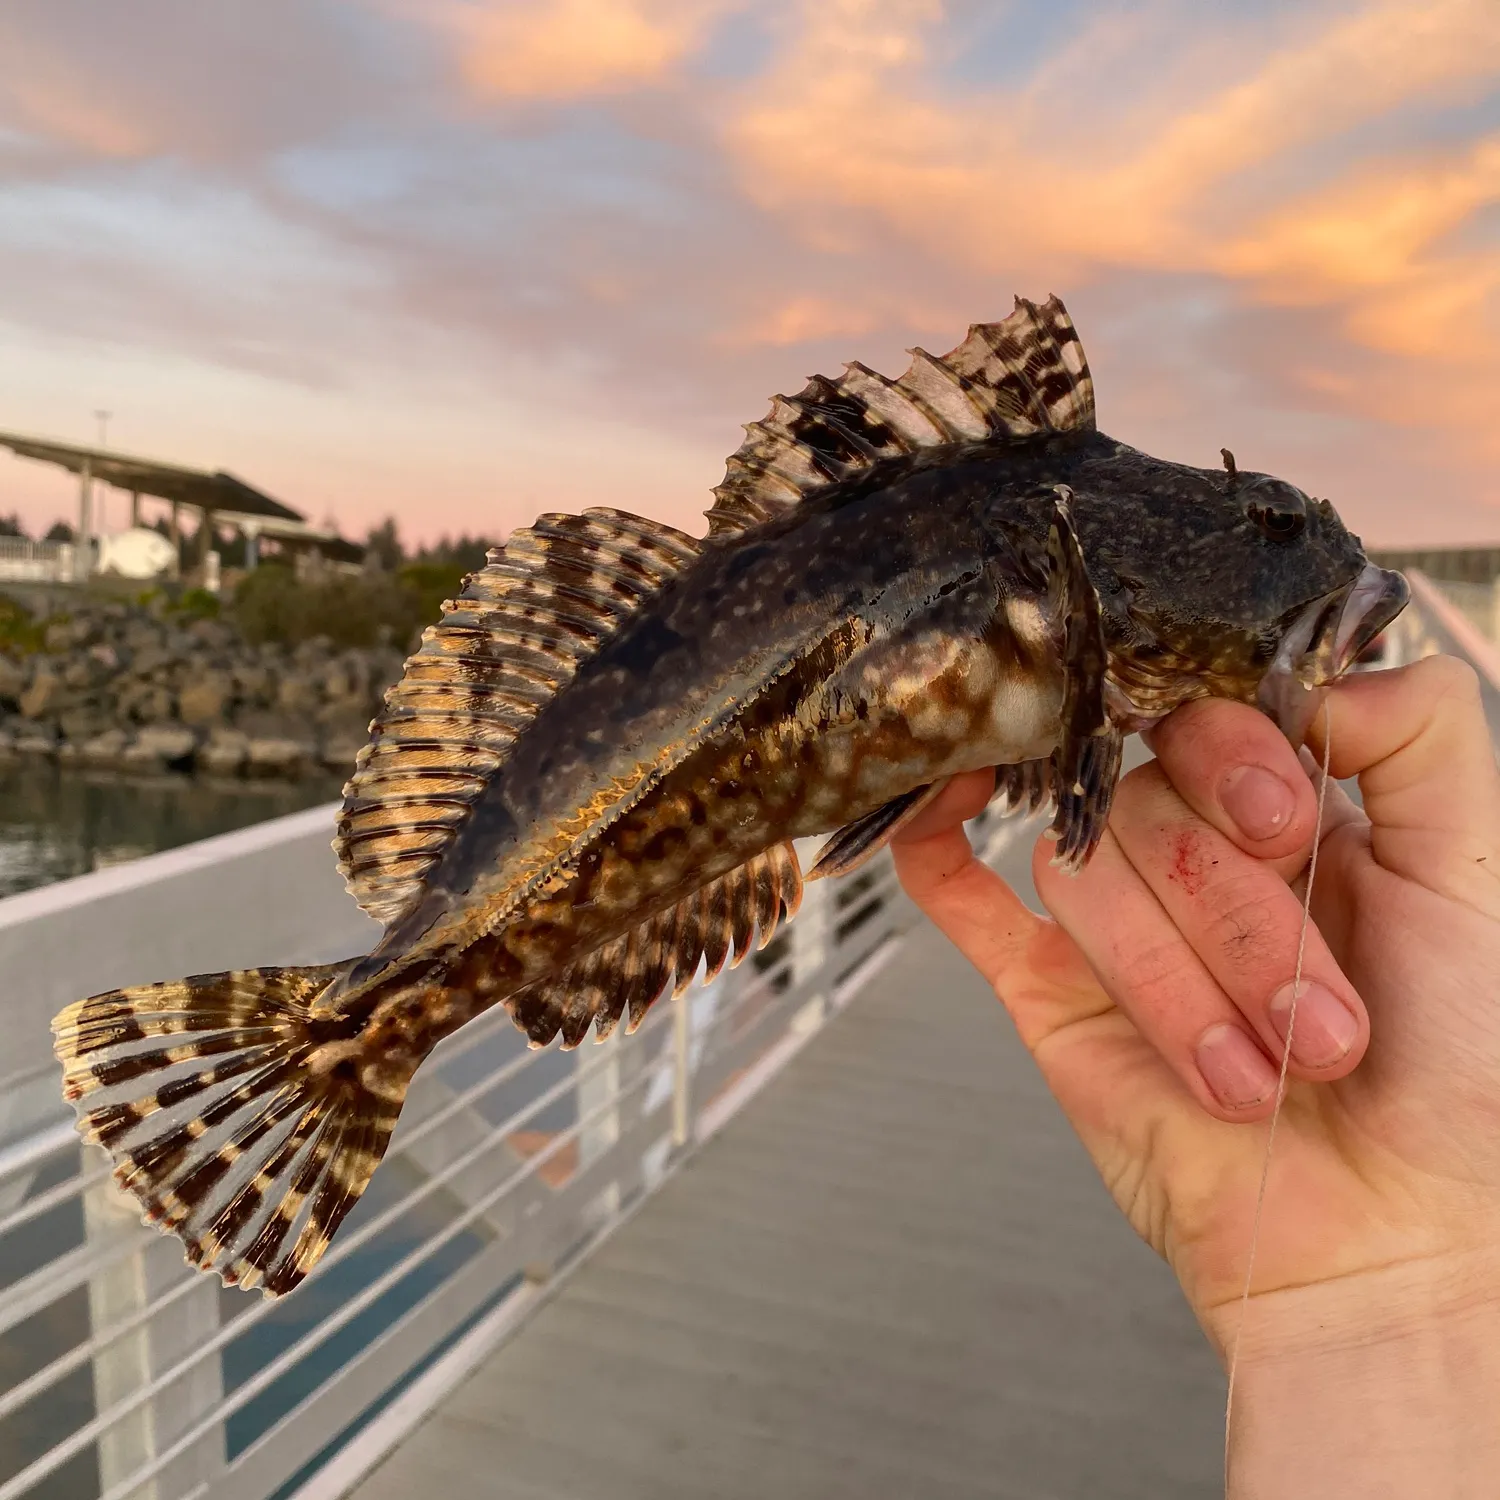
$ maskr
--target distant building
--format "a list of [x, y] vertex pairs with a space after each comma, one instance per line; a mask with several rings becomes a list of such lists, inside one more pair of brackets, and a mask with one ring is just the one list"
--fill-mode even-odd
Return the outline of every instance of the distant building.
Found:
[[[263, 539], [294, 559], [315, 558], [338, 565], [359, 566], [365, 549], [333, 533], [311, 526], [299, 512], [223, 471], [210, 472], [90, 447], [0, 431], [0, 445], [18, 455], [64, 468], [80, 477], [78, 521], [73, 540], [33, 542], [23, 538], [0, 538], [0, 580], [79, 584], [95, 573], [114, 571], [126, 576], [169, 576], [183, 570], [189, 581], [217, 589], [220, 577], [218, 553], [212, 544], [218, 527], [229, 527], [244, 537], [245, 568], [257, 567]], [[162, 501], [168, 506], [166, 534], [170, 551], [111, 538], [112, 545], [101, 545], [95, 522], [92, 487], [97, 480], [131, 495], [131, 530], [142, 529], [142, 499]], [[181, 568], [183, 510], [196, 517], [194, 556]], [[154, 575], [133, 571], [154, 557], [162, 560], [162, 572]]]

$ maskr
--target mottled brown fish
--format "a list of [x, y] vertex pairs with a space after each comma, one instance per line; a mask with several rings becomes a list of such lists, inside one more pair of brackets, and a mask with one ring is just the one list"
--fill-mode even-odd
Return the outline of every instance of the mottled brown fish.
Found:
[[1370, 565], [1331, 507], [1268, 475], [1166, 464], [1099, 434], [1086, 359], [1060, 301], [980, 326], [941, 360], [920, 351], [897, 382], [857, 364], [776, 401], [729, 461], [703, 540], [612, 509], [546, 517], [512, 536], [466, 584], [390, 692], [349, 784], [335, 848], [352, 893], [387, 929], [371, 955], [333, 965], [218, 974], [108, 993], [72, 1006], [55, 1020], [56, 1046], [85, 1136], [104, 1145], [149, 1218], [181, 1236], [191, 1261], [242, 1285], [283, 1293], [306, 1276], [380, 1161], [413, 1073], [438, 1041], [493, 1005], [503, 1004], [536, 1045], [637, 1025], [657, 996], [767, 940], [800, 899], [795, 837], [834, 832], [811, 877], [856, 868], [954, 774], [992, 766], [1012, 804], [1054, 803], [1058, 861], [1075, 870], [1091, 855], [1107, 819], [1125, 735], [1204, 694], [1260, 703], [1298, 739], [1318, 685], [1334, 678], [1406, 602], [1404, 580]]

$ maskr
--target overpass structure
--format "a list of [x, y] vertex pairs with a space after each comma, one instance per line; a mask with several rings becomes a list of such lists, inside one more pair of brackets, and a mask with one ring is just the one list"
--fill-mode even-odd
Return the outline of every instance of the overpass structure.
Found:
[[[1169, 1276], [1120, 1221], [993, 999], [897, 891], [888, 863], [810, 888], [802, 914], [760, 959], [654, 1009], [637, 1035], [569, 1053], [527, 1051], [502, 1015], [452, 1037], [421, 1073], [387, 1161], [320, 1268], [294, 1296], [272, 1304], [186, 1271], [176, 1244], [140, 1227], [96, 1150], [81, 1148], [59, 1101], [46, 1021], [66, 1001], [116, 984], [260, 962], [320, 962], [364, 950], [376, 933], [340, 889], [327, 848], [334, 810], [323, 808], [0, 901], [7, 1048], [0, 1056], [0, 1500], [398, 1500], [439, 1487], [454, 1500], [746, 1500], [776, 1497], [1184, 1497], [1213, 1493], [1220, 1480], [1222, 1379]], [[1391, 644], [1394, 661], [1442, 649], [1469, 657], [1484, 675], [1491, 724], [1500, 736], [1500, 664], [1475, 624], [1421, 578]], [[1031, 827], [986, 817], [975, 843], [1026, 896]]]

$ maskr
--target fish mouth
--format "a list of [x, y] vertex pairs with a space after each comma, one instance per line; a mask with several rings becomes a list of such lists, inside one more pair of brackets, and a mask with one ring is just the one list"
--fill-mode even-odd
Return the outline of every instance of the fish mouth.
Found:
[[1402, 574], [1367, 564], [1352, 583], [1305, 606], [1288, 627], [1259, 689], [1257, 702], [1294, 746], [1300, 746], [1319, 709], [1326, 687], [1342, 675], [1359, 655], [1403, 610], [1411, 594]]

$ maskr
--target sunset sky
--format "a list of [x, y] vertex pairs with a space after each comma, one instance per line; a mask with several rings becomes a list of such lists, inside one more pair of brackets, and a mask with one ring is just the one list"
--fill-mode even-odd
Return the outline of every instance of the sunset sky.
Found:
[[[613, 503], [699, 529], [710, 486], [769, 396], [853, 358], [897, 375], [912, 344], [942, 353], [1021, 294], [1065, 298], [1091, 357], [1103, 430], [1167, 458], [1217, 464], [1219, 447], [1331, 499], [1369, 543], [1500, 540], [1500, 0], [288, 0], [8, 0], [0, 10], [0, 427], [89, 442], [108, 408], [110, 447], [232, 472], [354, 535], [393, 512], [409, 539], [462, 530], [500, 533], [542, 511]], [[73, 509], [72, 487], [47, 469], [0, 455], [0, 507], [36, 525]]]

